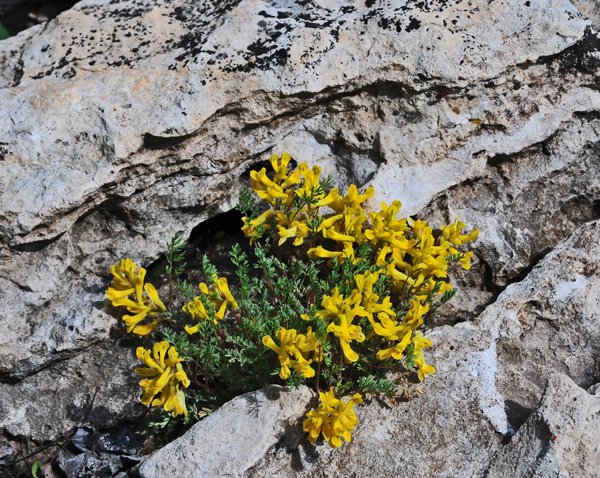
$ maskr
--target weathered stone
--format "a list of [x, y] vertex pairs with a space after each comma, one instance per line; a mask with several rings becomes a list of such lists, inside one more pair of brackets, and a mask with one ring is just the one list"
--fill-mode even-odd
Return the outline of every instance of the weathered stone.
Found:
[[[261, 159], [275, 148], [294, 152], [296, 159], [322, 163], [341, 186], [372, 180], [380, 191], [378, 199], [403, 199], [406, 214], [413, 214], [444, 191], [488, 173], [488, 158], [518, 152], [551, 136], [574, 112], [594, 109], [597, 99], [587, 76], [578, 73], [566, 79], [549, 74], [556, 64], [540, 61], [527, 71], [513, 65], [553, 55], [582, 37], [584, 24], [567, 4], [531, 4], [523, 17], [507, 12], [479, 8], [461, 20], [496, 63], [482, 62], [469, 44], [469, 37], [431, 11], [396, 13], [382, 8], [349, 10], [327, 27], [328, 35], [308, 25], [293, 8], [276, 22], [256, 2], [226, 3], [200, 13], [195, 6], [177, 13], [175, 5], [157, 5], [125, 11], [125, 5], [85, 2], [51, 22], [43, 32], [28, 31], [2, 45], [6, 54], [4, 65], [6, 105], [2, 163], [8, 172], [0, 197], [4, 234], [2, 286], [12, 316], [4, 336], [0, 372], [19, 379], [105, 338], [112, 319], [92, 305], [102, 301], [108, 266], [124, 255], [146, 264], [155, 260], [174, 229], [188, 234], [194, 226], [218, 212], [231, 208], [248, 158]], [[180, 40], [180, 49], [155, 39], [135, 53], [139, 24], [168, 36], [188, 38], [222, 16], [218, 34], [207, 27], [207, 38], [231, 37], [226, 29], [239, 29], [236, 17], [246, 19], [247, 35], [268, 36], [272, 24], [288, 31], [274, 42], [289, 45], [290, 52], [300, 51], [316, 37], [323, 39], [324, 54], [313, 61], [315, 71], [298, 76], [308, 61], [292, 55], [285, 65], [238, 48], [242, 39], [213, 51], [214, 65], [202, 50], [209, 48]], [[78, 35], [98, 42], [109, 33], [119, 34], [120, 49], [87, 51], [86, 41], [69, 39], [63, 48], [60, 43], [71, 27]], [[497, 43], [489, 29], [519, 28], [523, 21], [522, 44]], [[426, 29], [462, 38], [445, 49], [427, 47], [432, 35]], [[377, 40], [367, 52], [347, 39], [363, 30]], [[331, 15], [324, 6], [309, 6], [306, 14], [326, 23]], [[392, 13], [396, 24], [422, 23], [420, 28], [388, 29]], [[351, 63], [342, 75], [331, 66], [343, 57]], [[207, 79], [194, 68], [181, 66], [192, 58], [199, 60]], [[129, 84], [140, 76], [150, 81], [142, 90]], [[76, 129], [67, 123], [76, 117], [59, 112], [72, 110], [77, 101]], [[87, 97], [103, 98], [93, 105], [79, 100], [85, 90]], [[39, 131], [33, 143], [18, 131]], [[48, 118], [47, 112], [64, 117], [64, 125]], [[98, 20], [96, 34], [86, 30], [88, 23]], [[568, 93], [558, 95], [564, 81], [571, 85]], [[52, 194], [50, 184], [60, 185], [60, 194]], [[90, 56], [94, 70], [79, 59]], [[178, 115], [164, 103], [179, 104]], [[447, 7], [442, 16], [453, 16], [453, 7]], [[167, 95], [156, 83], [171, 86]], [[505, 22], [490, 22], [490, 18], [504, 16]], [[257, 16], [258, 28], [246, 18]], [[74, 68], [75, 76], [58, 74]], [[28, 97], [44, 99], [40, 102], [23, 100]], [[483, 126], [471, 122], [481, 116]], [[352, 68], [361, 61], [361, 73]]]
[[599, 3], [595, 0], [573, 0], [571, 3], [584, 15], [589, 18], [595, 30], [598, 31], [600, 30], [600, 7]]
[[507, 446], [501, 449], [493, 459], [485, 475], [490, 478], [511, 476], [516, 478], [525, 477], [600, 477], [600, 397], [595, 397], [587, 393], [566, 376], [561, 374], [556, 374], [549, 379], [541, 405], [527, 420]]
[[[108, 413], [90, 413], [90, 418], [114, 425], [139, 413], [132, 350], [122, 351], [112, 338], [125, 332], [105, 302], [109, 266], [125, 256], [150, 269], [155, 285], [165, 284], [152, 267], [175, 230], [187, 235], [202, 222], [232, 208], [250, 167], [276, 153], [290, 151], [296, 160], [322, 165], [341, 189], [352, 183], [374, 185], [379, 193], [369, 204], [400, 199], [405, 215], [420, 214], [438, 223], [452, 221], [455, 216], [482, 230], [471, 276], [457, 272], [453, 278], [465, 292], [455, 297], [453, 310], [436, 324], [475, 319], [509, 283], [522, 279], [537, 261], [578, 226], [600, 216], [598, 147], [598, 39], [570, 3], [560, 0], [472, 4], [460, 2], [390, 4], [379, 0], [351, 3], [334, 0], [303, 2], [240, 0], [204, 2], [132, 0], [116, 2], [85, 0], [45, 25], [36, 26], [0, 44], [0, 296], [4, 304], [0, 340], [0, 428], [23, 439], [48, 440], [84, 424], [70, 418], [68, 410], [84, 406], [95, 391], [89, 382], [111, 383], [96, 396]], [[473, 417], [464, 434], [450, 440], [433, 427], [418, 438], [427, 467], [454, 466], [467, 456], [483, 457], [513, 425], [501, 412], [509, 378], [501, 377], [506, 389], [490, 386], [496, 365], [500, 374], [509, 374], [503, 347], [527, 355], [513, 343], [495, 342], [475, 325], [436, 329], [453, 344], [461, 340], [484, 344], [478, 350], [439, 352], [440, 370], [453, 360], [466, 360], [460, 370], [449, 365], [444, 379], [456, 389], [457, 403], [445, 409], [442, 392], [428, 389], [428, 406], [410, 407], [411, 419], [425, 421], [428, 414], [437, 414], [442, 425]], [[545, 382], [532, 379], [534, 390], [506, 392], [511, 417], [536, 407]], [[594, 377], [574, 367], [570, 376], [584, 387]], [[438, 443], [446, 443], [457, 458], [445, 458]], [[493, 324], [502, 304], [485, 315]], [[58, 392], [48, 385], [61, 371]], [[12, 408], [23, 415], [22, 423], [11, 417]], [[580, 352], [597, 353], [587, 341]], [[87, 353], [97, 370], [82, 363]], [[480, 438], [474, 446], [469, 434]]]
[[92, 450], [99, 452], [121, 455], [136, 456], [142, 453], [143, 447], [132, 432], [126, 428], [122, 428], [114, 432], [101, 433], [96, 430], [87, 428], [80, 428], [73, 437], [71, 441], [76, 448], [83, 452], [88, 452]]
[[90, 478], [98, 478], [111, 477], [117, 475], [124, 467], [123, 459], [119, 456], [102, 453], [93, 452], [70, 456], [62, 452], [57, 459], [60, 468], [67, 478], [79, 478], [83, 477]]
[[50, 366], [42, 371], [19, 382], [16, 386], [8, 383], [0, 383], [0, 421], [5, 431], [15, 438], [27, 438], [42, 442], [65, 436], [69, 432], [84, 424], [90, 424], [99, 428], [118, 426], [123, 420], [140, 417], [146, 409], [139, 401], [140, 394], [139, 377], [132, 371], [137, 365], [133, 346], [125, 348], [121, 346], [106, 343], [92, 346], [84, 352], [72, 358]]
[[458, 216], [464, 221], [478, 226], [482, 232], [477, 244], [473, 271], [455, 270], [450, 276], [460, 291], [450, 305], [455, 309], [444, 317], [445, 322], [469, 319], [476, 315], [510, 283], [522, 279], [535, 263], [578, 226], [600, 216], [600, 157], [597, 152], [599, 118], [594, 114], [577, 114], [565, 123], [551, 138], [518, 154], [489, 158], [483, 175], [458, 188], [449, 188], [427, 207], [423, 215], [437, 222], [449, 221]]
[[204, 476], [240, 476], [251, 467], [296, 424], [314, 398], [314, 393], [304, 386], [295, 391], [272, 385], [259, 391], [244, 394], [234, 399], [190, 429], [185, 436], [167, 445], [143, 463], [140, 469], [141, 476], [145, 478]]

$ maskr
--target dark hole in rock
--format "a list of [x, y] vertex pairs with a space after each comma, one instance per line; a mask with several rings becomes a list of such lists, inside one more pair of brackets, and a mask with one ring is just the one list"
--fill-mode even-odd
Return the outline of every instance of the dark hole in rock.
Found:
[[216, 266], [219, 275], [224, 275], [230, 283], [236, 283], [237, 279], [233, 267], [230, 254], [232, 246], [239, 242], [246, 254], [250, 252], [249, 240], [241, 230], [243, 225], [242, 214], [235, 209], [226, 212], [200, 224], [193, 229], [188, 242], [188, 250], [185, 257], [189, 254], [188, 267], [192, 269], [196, 268], [202, 271], [202, 258], [205, 253], [210, 261]]
[[165, 137], [157, 136], [153, 135], [149, 133], [145, 133], [143, 137], [143, 148], [151, 150], [169, 149], [179, 145], [185, 142], [185, 141], [193, 136], [192, 134], [183, 135], [170, 137], [166, 136]]
[[57, 0], [53, 1], [41, 0], [3, 0], [0, 4], [0, 22], [6, 29], [13, 36], [24, 30], [41, 23], [51, 20], [56, 17], [61, 13], [73, 7], [77, 2], [77, 0]]
[[534, 410], [523, 406], [518, 403], [511, 400], [505, 400], [505, 408], [507, 419], [511, 426], [513, 430], [512, 434], [516, 433], [529, 417]]
[[[233, 245], [239, 243], [246, 254], [252, 253], [249, 240], [240, 229], [243, 225], [241, 212], [233, 209], [201, 223], [193, 229], [188, 240], [185, 256], [186, 267], [181, 279], [185, 279], [196, 292], [200, 282], [206, 282], [202, 265], [202, 257], [206, 254], [211, 263], [217, 268], [218, 277], [225, 277], [232, 288], [237, 289], [239, 282], [230, 254]], [[168, 277], [165, 270], [167, 264], [164, 255], [160, 260], [148, 267], [146, 280], [159, 289], [159, 295], [166, 298], [168, 294]], [[179, 308], [179, 302], [183, 300], [173, 284], [174, 298], [177, 299], [175, 306]]]

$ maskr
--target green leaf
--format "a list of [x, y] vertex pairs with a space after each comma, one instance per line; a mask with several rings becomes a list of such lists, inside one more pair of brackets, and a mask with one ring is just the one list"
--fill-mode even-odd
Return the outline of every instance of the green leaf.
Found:
[[466, 257], [465, 254], [461, 253], [457, 253], [459, 254], [450, 255], [446, 256], [445, 260], [447, 261], [445, 262], [457, 262], [465, 258]]
[[443, 295], [440, 302], [445, 303], [447, 302], [456, 294], [457, 290], [458, 289], [454, 288], [453, 289], [446, 291]]
[[10, 34], [2, 24], [0, 22], [0, 40], [3, 40], [8, 38], [11, 36]]
[[167, 245], [167, 249], [164, 253], [168, 263], [166, 270], [167, 274], [172, 275], [170, 274], [180, 275], [183, 271], [186, 265], [185, 263], [181, 264], [176, 267], [175, 263], [182, 262], [185, 257], [185, 250], [187, 246], [186, 242], [184, 241], [181, 233], [177, 232], [172, 238], [170, 242]]
[[40, 475], [41, 469], [41, 462], [39, 461], [37, 461], [33, 464], [32, 469], [32, 473], [33, 477], [37, 478], [41, 477], [41, 473]]
[[415, 354], [414, 353], [414, 346], [413, 344], [409, 344], [406, 349], [406, 360], [405, 364], [406, 368], [410, 370], [411, 369], [415, 367], [417, 358]]

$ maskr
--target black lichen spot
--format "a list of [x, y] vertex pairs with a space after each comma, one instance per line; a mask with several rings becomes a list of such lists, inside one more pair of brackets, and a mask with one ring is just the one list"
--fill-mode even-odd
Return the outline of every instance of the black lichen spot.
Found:
[[271, 49], [269, 47], [265, 45], [266, 41], [256, 41], [247, 47], [247, 50], [251, 51], [254, 55], [260, 55], [268, 53]]
[[331, 35], [335, 40], [337, 43], [339, 40], [339, 27], [335, 29], [332, 29], [330, 32]]
[[406, 28], [406, 32], [409, 32], [414, 30], [418, 30], [421, 26], [421, 22], [415, 18], [414, 17], [410, 17], [410, 21], [407, 27]]
[[585, 73], [593, 73], [600, 69], [600, 61], [595, 54], [600, 51], [600, 38], [588, 27], [585, 32], [583, 38], [570, 47], [555, 55], [545, 57], [538, 59], [538, 63], [550, 63], [557, 61], [561, 71], [572, 69], [578, 70]]

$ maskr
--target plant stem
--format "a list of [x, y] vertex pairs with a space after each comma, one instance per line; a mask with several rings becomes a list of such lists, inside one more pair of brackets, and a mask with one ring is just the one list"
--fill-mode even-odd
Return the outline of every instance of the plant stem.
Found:
[[318, 363], [318, 367], [316, 383], [316, 389], [318, 395], [320, 393], [319, 382], [321, 370], [321, 366], [322, 358]]
[[170, 312], [172, 309], [172, 288], [173, 284], [172, 277], [172, 273], [170, 273], [169, 276], [169, 304], [168, 308]]
[[213, 389], [201, 382], [195, 379], [191, 379], [190, 381], [196, 385], [206, 390], [207, 392], [212, 393], [218, 395], [226, 400], [229, 398], [222, 393], [217, 390]]

